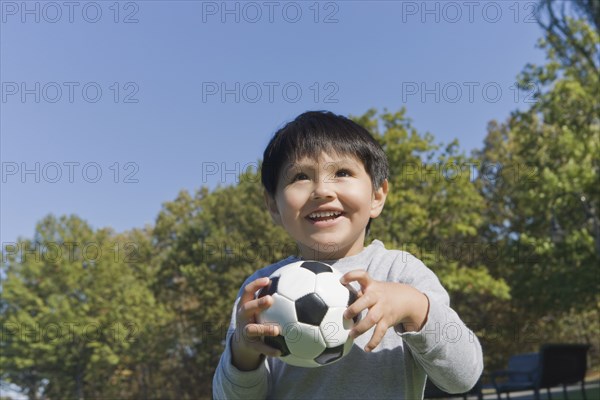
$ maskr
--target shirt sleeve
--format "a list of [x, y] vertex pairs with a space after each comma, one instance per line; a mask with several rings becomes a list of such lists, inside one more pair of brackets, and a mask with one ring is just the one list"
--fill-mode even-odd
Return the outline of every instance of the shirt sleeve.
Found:
[[408, 346], [416, 359], [422, 366], [429, 377], [439, 388], [449, 393], [463, 393], [469, 391], [477, 382], [483, 372], [483, 359], [481, 346], [477, 337], [464, 323], [453, 309], [449, 305], [449, 297], [436, 275], [419, 260], [411, 255], [405, 267], [402, 280], [424, 293], [429, 298], [429, 309], [426, 322], [419, 332], [404, 332], [403, 326], [394, 327]]
[[231, 345], [231, 340], [236, 340], [235, 329], [235, 318], [237, 306], [240, 297], [237, 298], [233, 308], [231, 322], [226, 337], [226, 345], [213, 377], [213, 398], [218, 400], [225, 399], [262, 399], [266, 398], [268, 387], [268, 378], [269, 372], [266, 360], [264, 360], [256, 370], [248, 371], [241, 371], [232, 364]]

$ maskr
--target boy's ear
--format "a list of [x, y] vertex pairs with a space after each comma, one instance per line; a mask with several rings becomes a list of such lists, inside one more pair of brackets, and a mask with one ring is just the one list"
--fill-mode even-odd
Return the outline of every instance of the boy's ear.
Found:
[[272, 218], [274, 223], [278, 225], [281, 225], [281, 219], [277, 205], [275, 199], [268, 194], [266, 190], [263, 193], [265, 204]]
[[378, 190], [374, 191], [373, 196], [371, 207], [370, 218], [376, 218], [379, 216], [383, 209], [388, 192], [388, 181], [386, 178]]

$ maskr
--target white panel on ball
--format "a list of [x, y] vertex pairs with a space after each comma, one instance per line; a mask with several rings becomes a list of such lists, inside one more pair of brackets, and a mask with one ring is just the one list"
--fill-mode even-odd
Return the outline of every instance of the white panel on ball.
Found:
[[314, 291], [315, 285], [315, 274], [308, 270], [298, 266], [304, 262], [298, 262], [285, 266], [276, 272], [280, 272], [280, 279], [279, 279], [277, 292], [294, 301]]
[[327, 347], [318, 326], [314, 326], [298, 322], [290, 326], [286, 327], [286, 331], [284, 331], [284, 335], [286, 338], [286, 343], [289, 349], [292, 354], [299, 354], [308, 359], [312, 359], [319, 355]]
[[348, 334], [353, 325], [353, 320], [348, 320], [343, 318], [343, 314], [346, 308], [338, 307], [330, 308], [324, 318], [320, 326], [321, 333], [324, 338], [327, 347], [335, 347], [343, 344], [348, 340], [352, 340], [348, 338]]
[[339, 282], [340, 277], [338, 274], [330, 273], [324, 273], [316, 275], [315, 293], [316, 291], [329, 307], [347, 307], [348, 305], [349, 294], [348, 289]]
[[286, 328], [288, 326], [294, 324], [297, 320], [294, 302], [282, 296], [278, 293], [272, 294], [273, 302], [272, 306], [260, 313], [258, 317], [259, 323], [268, 324], [274, 323], [280, 326], [282, 333]]

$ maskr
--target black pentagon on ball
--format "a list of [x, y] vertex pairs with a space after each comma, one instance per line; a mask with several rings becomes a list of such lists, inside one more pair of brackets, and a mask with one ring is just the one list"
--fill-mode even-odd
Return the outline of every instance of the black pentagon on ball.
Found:
[[332, 268], [329, 265], [319, 262], [312, 261], [308, 261], [303, 263], [300, 267], [303, 268], [307, 269], [311, 271], [316, 274], [328, 272], [332, 272]]
[[277, 349], [281, 352], [281, 356], [285, 356], [290, 354], [290, 351], [285, 341], [285, 338], [281, 335], [277, 335], [279, 336], [265, 336], [264, 339], [265, 344]]
[[348, 306], [352, 305], [357, 299], [358, 297], [358, 295], [356, 291], [352, 286], [348, 285], [345, 287], [348, 289], [349, 293], [349, 297], [347, 305]]
[[330, 363], [342, 357], [344, 349], [344, 345], [334, 347], [325, 349], [320, 355], [315, 358], [315, 360], [318, 364], [323, 365]]
[[277, 290], [278, 285], [279, 277], [272, 277], [268, 285], [260, 289], [258, 293], [257, 298], [259, 298], [263, 297], [267, 295], [273, 295]]
[[328, 307], [321, 297], [315, 293], [309, 293], [295, 301], [295, 307], [298, 320], [300, 322], [316, 326], [320, 324], [328, 310]]

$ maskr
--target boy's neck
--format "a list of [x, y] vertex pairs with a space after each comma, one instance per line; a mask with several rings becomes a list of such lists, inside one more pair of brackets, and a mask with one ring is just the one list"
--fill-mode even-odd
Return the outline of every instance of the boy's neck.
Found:
[[360, 246], [358, 246], [348, 249], [341, 249], [337, 248], [336, 244], [333, 243], [328, 245], [320, 245], [316, 248], [300, 246], [300, 257], [302, 260], [329, 261], [337, 260], [356, 255], [363, 251], [365, 247], [363, 242]]

